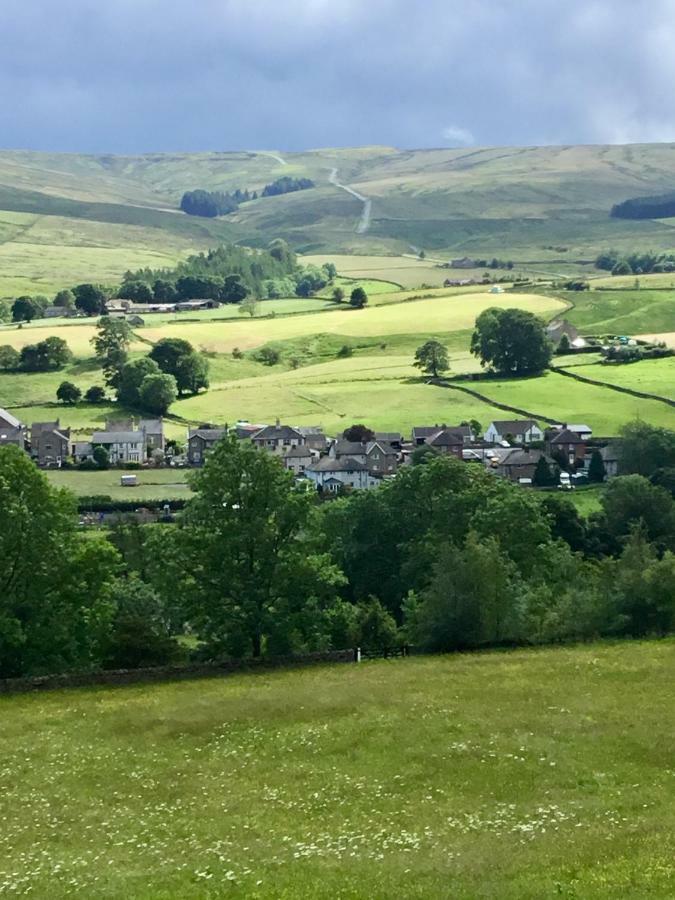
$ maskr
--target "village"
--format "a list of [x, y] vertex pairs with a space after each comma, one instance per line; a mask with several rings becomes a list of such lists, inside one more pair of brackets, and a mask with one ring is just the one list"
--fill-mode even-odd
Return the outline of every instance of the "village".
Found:
[[[408, 436], [398, 432], [374, 432], [364, 425], [354, 425], [336, 437], [327, 436], [319, 426], [300, 426], [285, 424], [253, 424], [242, 420], [232, 426], [205, 424], [187, 430], [184, 443], [166, 437], [163, 418], [150, 418], [109, 420], [87, 440], [78, 440], [60, 420], [23, 424], [7, 410], [0, 409], [0, 446], [15, 445], [27, 453], [41, 469], [71, 468], [90, 469], [114, 467], [129, 472], [145, 467], [202, 467], [216, 443], [230, 433], [277, 457], [297, 478], [310, 481], [320, 493], [335, 494], [347, 490], [371, 489], [394, 477], [401, 466], [423, 462], [427, 455], [451, 456], [468, 464], [480, 465], [495, 475], [524, 486], [559, 486], [567, 488], [590, 481], [600, 481], [618, 474], [616, 440], [594, 436], [591, 427], [582, 423], [563, 423], [543, 429], [532, 419], [495, 420], [482, 431], [478, 422], [413, 426]], [[132, 487], [138, 482], [133, 474], [121, 474], [121, 485]]]

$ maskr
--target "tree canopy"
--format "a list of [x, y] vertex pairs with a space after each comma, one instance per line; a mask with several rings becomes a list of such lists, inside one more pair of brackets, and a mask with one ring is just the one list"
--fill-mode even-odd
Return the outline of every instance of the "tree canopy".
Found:
[[480, 358], [482, 365], [492, 369], [501, 374], [512, 375], [524, 375], [540, 373], [549, 365], [552, 354], [552, 346], [546, 336], [542, 323], [532, 313], [519, 309], [494, 307], [485, 310], [478, 316], [471, 341], [471, 352]]
[[417, 348], [413, 365], [429, 375], [436, 377], [449, 369], [449, 357], [446, 349], [439, 341], [431, 339], [425, 342], [424, 344]]

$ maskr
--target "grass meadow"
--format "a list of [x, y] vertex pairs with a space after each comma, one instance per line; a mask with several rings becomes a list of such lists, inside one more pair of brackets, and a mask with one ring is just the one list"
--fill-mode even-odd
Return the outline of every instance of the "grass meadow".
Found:
[[46, 470], [45, 474], [53, 486], [68, 489], [78, 496], [108, 495], [115, 499], [146, 501], [147, 500], [165, 500], [186, 498], [191, 493], [187, 483], [188, 471], [184, 469], [145, 469], [128, 473], [137, 476], [138, 484], [134, 487], [121, 487], [120, 478], [125, 472], [115, 469], [103, 471], [55, 470]]
[[524, 900], [563, 896], [582, 899], [669, 897], [675, 893], [675, 815], [672, 755], [674, 642], [666, 640], [367, 662], [145, 686], [87, 689], [0, 698], [2, 761], [0, 765], [0, 893], [4, 896], [146, 898], [355, 898], [394, 897]]

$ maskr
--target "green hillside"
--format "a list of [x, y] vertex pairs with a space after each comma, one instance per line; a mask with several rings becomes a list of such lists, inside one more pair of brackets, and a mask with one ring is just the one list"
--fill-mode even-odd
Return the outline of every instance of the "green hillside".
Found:
[[672, 675], [675, 645], [667, 640], [384, 661], [146, 686], [86, 689], [1, 698], [3, 760], [0, 770], [0, 891], [10, 896], [188, 898], [350, 898], [387, 897], [528, 900], [562, 896], [572, 898], [671, 897], [675, 891], [672, 749]]
[[[226, 240], [261, 245], [276, 237], [286, 237], [301, 251], [394, 254], [424, 247], [428, 256], [444, 259], [452, 255], [498, 256], [561, 273], [586, 269], [600, 248], [673, 248], [673, 221], [610, 219], [610, 207], [630, 197], [667, 192], [675, 183], [675, 144], [649, 145], [503, 148], [404, 151], [381, 147], [318, 150], [299, 153], [276, 151], [147, 155], [128, 157], [0, 151], [0, 296], [10, 296], [22, 290], [47, 292], [77, 279], [115, 280], [124, 270], [144, 265], [172, 264], [187, 253]], [[229, 191], [239, 188], [258, 190], [281, 175], [308, 176], [317, 184], [314, 189], [244, 203], [236, 213], [217, 220], [198, 219], [176, 212], [183, 191], [199, 188]], [[370, 201], [366, 223], [363, 219], [364, 203], [345, 188]]]

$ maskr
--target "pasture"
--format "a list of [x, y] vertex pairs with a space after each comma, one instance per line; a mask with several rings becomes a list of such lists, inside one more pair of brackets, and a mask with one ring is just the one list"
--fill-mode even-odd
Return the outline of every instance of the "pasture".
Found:
[[584, 292], [564, 292], [557, 295], [570, 302], [572, 306], [564, 316], [583, 333], [598, 334], [634, 335], [648, 332], [664, 332], [673, 331], [675, 326], [675, 292], [641, 290], [609, 291], [595, 290]]
[[[665, 397], [675, 400], [675, 356], [663, 359], [645, 360], [625, 365], [596, 365], [575, 367], [574, 372], [583, 376], [618, 386]], [[675, 422], [675, 408], [672, 408], [672, 415]]]
[[[187, 482], [188, 470], [173, 468], [171, 469], [144, 469], [127, 473], [117, 469], [101, 471], [57, 470], [46, 470], [45, 474], [53, 486], [68, 489], [78, 496], [108, 495], [114, 499], [143, 502], [149, 500], [167, 500], [185, 498], [191, 493]], [[121, 487], [120, 480], [122, 474], [133, 474], [137, 476], [138, 484], [132, 487]]]
[[543, 897], [669, 897], [675, 892], [675, 820], [672, 777], [672, 677], [675, 643], [665, 640], [366, 662], [146, 686], [86, 689], [0, 698], [3, 754], [0, 770], [0, 893], [57, 900], [65, 896], [171, 898], [277, 898], [390, 897], [538, 900]]

